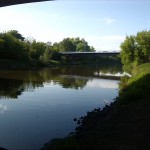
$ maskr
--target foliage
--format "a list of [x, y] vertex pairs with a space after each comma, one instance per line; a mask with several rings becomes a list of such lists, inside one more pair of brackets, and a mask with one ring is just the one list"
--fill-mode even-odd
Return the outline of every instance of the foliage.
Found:
[[28, 52], [29, 50], [26, 46], [26, 44], [17, 38], [12, 34], [9, 32], [7, 33], [1, 33], [0, 36], [0, 59], [27, 59], [28, 57]]
[[128, 83], [128, 85], [126, 89], [120, 94], [120, 98], [121, 102], [125, 103], [137, 101], [145, 97], [146, 96], [148, 96], [150, 92], [150, 84], [146, 84], [150, 82], [150, 74], [145, 74], [147, 75], [143, 75], [139, 76], [139, 79], [138, 77], [136, 81], [135, 78], [133, 81], [129, 80]]
[[133, 70], [133, 76], [131, 78], [127, 78], [125, 77], [121, 79], [120, 88], [120, 102], [126, 103], [136, 101], [143, 98], [144, 97], [148, 95], [149, 95], [150, 91], [150, 83], [149, 85], [150, 79], [150, 63], [145, 63], [147, 64], [143, 64], [137, 67]]
[[143, 74], [141, 73], [145, 74], [150, 73], [150, 63], [145, 63], [143, 64], [138, 66], [134, 68], [132, 72], [134, 76], [136, 75]]
[[121, 78], [119, 85], [119, 90], [122, 91], [123, 91], [127, 88], [128, 84], [129, 76], [126, 75], [122, 77]]
[[40, 55], [41, 57], [44, 53], [46, 49], [47, 48], [45, 43], [41, 42], [38, 42], [35, 40], [31, 43], [30, 48], [30, 58], [35, 59], [40, 59]]
[[120, 48], [121, 46], [121, 51], [120, 56], [125, 69], [128, 70], [129, 70], [143, 63], [150, 62], [150, 30], [148, 31], [145, 30], [145, 31], [138, 32], [136, 36], [130, 35], [132, 36], [126, 36], [126, 37], [125, 41], [121, 43]]
[[16, 30], [11, 30], [6, 33], [9, 34], [13, 36], [15, 38], [21, 41], [24, 41], [26, 39]]
[[64, 38], [61, 42], [57, 43], [54, 43], [53, 46], [53, 50], [59, 52], [57, 51], [62, 52], [85, 52], [83, 51], [88, 52], [93, 52], [95, 51], [94, 47], [91, 46], [91, 47], [87, 44], [89, 43], [84, 40], [85, 39], [80, 39], [79, 37], [75, 38]]
[[31, 38], [24, 38], [22, 34], [21, 34], [16, 30], [11, 30], [9, 31], [0, 33], [0, 59], [11, 60], [19, 60], [27, 62], [30, 62], [30, 64], [35, 65], [42, 64], [40, 65], [56, 64], [60, 64], [60, 62], [65, 63], [64, 59], [63, 59], [59, 53], [60, 52], [79, 51], [95, 51], [94, 48], [95, 47], [90, 47], [87, 42], [83, 39], [77, 38], [65, 38], [60, 42], [59, 43], [55, 42], [52, 46], [52, 43], [50, 42], [44, 43], [46, 42], [36, 41], [35, 39]]

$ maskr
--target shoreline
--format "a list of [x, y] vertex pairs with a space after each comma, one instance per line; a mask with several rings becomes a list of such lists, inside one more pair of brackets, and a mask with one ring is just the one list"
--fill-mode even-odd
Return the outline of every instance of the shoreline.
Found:
[[[78, 119], [73, 120], [77, 122], [78, 126], [75, 130], [75, 132], [61, 139], [54, 139], [50, 141], [41, 148], [41, 150], [55, 150], [60, 149], [58, 150], [69, 149], [77, 150], [106, 149], [117, 149], [121, 150], [126, 149], [150, 149], [150, 144], [148, 138], [150, 135], [149, 129], [150, 123], [150, 103], [149, 99], [150, 95], [150, 86], [147, 85], [150, 83], [150, 69], [149, 69], [150, 64], [145, 64], [138, 67], [134, 70], [134, 75], [126, 82], [127, 86], [122, 88], [121, 91], [115, 101], [109, 105], [106, 105], [103, 109], [97, 108], [90, 112], [88, 112], [86, 116], [83, 116]], [[144, 73], [143, 68], [148, 68]]]
[[0, 70], [21, 70], [34, 69], [46, 67], [64, 66], [81, 66], [79, 65], [83, 66], [87, 65], [94, 66], [98, 66], [102, 65], [106, 66], [113, 65], [122, 66], [121, 62], [116, 61], [116, 62], [109, 61], [105, 61], [97, 63], [93, 62], [94, 63], [88, 62], [84, 63], [80, 62], [82, 63], [74, 63], [59, 61], [51, 61], [51, 62], [47, 64], [37, 60], [16, 60], [4, 59], [0, 59]]

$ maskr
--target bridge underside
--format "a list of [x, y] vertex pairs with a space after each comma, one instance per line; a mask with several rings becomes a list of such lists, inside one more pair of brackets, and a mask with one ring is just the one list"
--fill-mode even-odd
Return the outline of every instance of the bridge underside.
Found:
[[0, 0], [0, 7], [8, 6], [13, 5], [21, 4], [28, 3], [36, 2], [49, 1], [54, 1], [52, 0]]
[[107, 56], [105, 57], [113, 56], [117, 56], [121, 53], [119, 52], [114, 52], [116, 53], [112, 52], [103, 53], [89, 52], [61, 52], [60, 54], [61, 56], [70, 57], [80, 57], [78, 58], [83, 57], [89, 57], [87, 56], [92, 57], [96, 57]]

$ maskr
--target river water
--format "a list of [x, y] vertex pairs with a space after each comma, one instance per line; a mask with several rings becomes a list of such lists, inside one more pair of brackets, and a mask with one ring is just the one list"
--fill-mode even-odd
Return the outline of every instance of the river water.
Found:
[[120, 67], [113, 65], [115, 66], [70, 66], [47, 68], [38, 69], [34, 70], [20, 71], [19, 70], [15, 71], [6, 70], [0, 71], [0, 146], [6, 148], [10, 150], [36, 150], [41, 148], [43, 144], [47, 142], [53, 138], [57, 138], [66, 136], [70, 132], [74, 131], [76, 124], [73, 120], [75, 117], [78, 118], [84, 115], [86, 115], [87, 111], [90, 111], [98, 107], [103, 107], [107, 103], [112, 102], [114, 98], [118, 95], [118, 84], [119, 80], [118, 76], [122, 73]]

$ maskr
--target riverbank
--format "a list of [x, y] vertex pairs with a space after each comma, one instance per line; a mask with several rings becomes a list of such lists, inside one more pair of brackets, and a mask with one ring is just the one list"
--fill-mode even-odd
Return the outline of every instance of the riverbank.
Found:
[[28, 69], [32, 68], [30, 69], [34, 68], [38, 68], [42, 66], [42, 64], [41, 66], [38, 62], [34, 61], [31, 61], [17, 60], [1, 59], [0, 60], [0, 70], [23, 70]]
[[45, 67], [60, 66], [64, 66], [81, 65], [90, 65], [99, 66], [99, 65], [103, 66], [116, 65], [122, 67], [122, 64], [120, 58], [116, 57], [104, 58], [97, 58], [97, 59], [90, 57], [92, 58], [85, 58], [80, 60], [72, 61], [67, 61], [63, 59], [57, 60], [52, 60], [52, 59], [46, 62], [40, 61], [42, 60], [31, 59], [27, 59], [23, 60], [19, 59], [20, 60], [14, 59], [0, 59], [0, 70], [23, 70], [37, 68]]
[[149, 128], [150, 124], [150, 100], [149, 102], [150, 96], [150, 63], [146, 63], [137, 67], [133, 71], [133, 75], [130, 79], [126, 77], [121, 80], [120, 88], [121, 88], [119, 95], [114, 102], [109, 105], [106, 105], [102, 110], [98, 108], [92, 111], [87, 113], [87, 115], [77, 119], [76, 118], [73, 120], [77, 121], [78, 126], [75, 132], [67, 137], [63, 139], [56, 139], [49, 142], [41, 150], [64, 150], [62, 149], [68, 150], [72, 149], [73, 150], [86, 150], [111, 149], [150, 149], [149, 136], [150, 138], [150, 132]]

